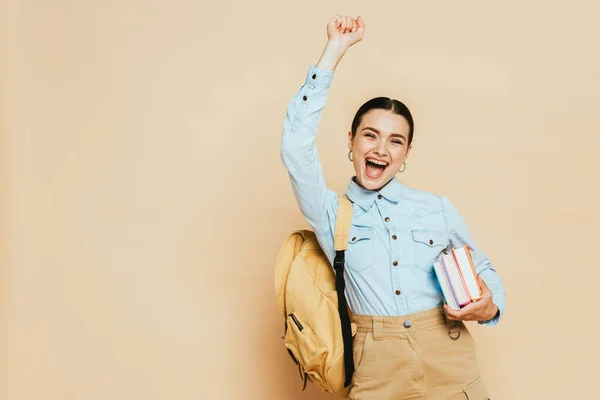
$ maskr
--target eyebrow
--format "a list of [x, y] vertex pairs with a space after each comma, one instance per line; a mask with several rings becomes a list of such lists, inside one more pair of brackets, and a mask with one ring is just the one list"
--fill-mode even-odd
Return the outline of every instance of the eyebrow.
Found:
[[[370, 127], [366, 127], [362, 129], [361, 132], [367, 129], [371, 130], [377, 133], [377, 134], [381, 134], [382, 133], [378, 130], [374, 128]], [[405, 136], [397, 133], [391, 133], [390, 136], [395, 137], [399, 137], [404, 139], [405, 140], [406, 140]]]

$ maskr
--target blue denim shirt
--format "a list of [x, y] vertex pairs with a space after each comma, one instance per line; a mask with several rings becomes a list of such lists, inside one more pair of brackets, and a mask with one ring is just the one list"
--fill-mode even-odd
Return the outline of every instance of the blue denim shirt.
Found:
[[[505, 308], [505, 291], [500, 277], [488, 258], [475, 243], [464, 220], [448, 198], [407, 187], [394, 178], [379, 191], [367, 190], [358, 185], [352, 176], [345, 194], [353, 203], [353, 215], [346, 255], [345, 281], [347, 301], [352, 312], [356, 314], [399, 316], [426, 310], [443, 304], [443, 296], [433, 268], [434, 261], [438, 260], [443, 251], [466, 244], [474, 250], [473, 257], [477, 273], [481, 275], [493, 294], [493, 302], [498, 306], [500, 313], [486, 324], [490, 326], [496, 325]], [[281, 141], [281, 158], [288, 171], [294, 194], [302, 213], [314, 231], [323, 250], [332, 264], [334, 257], [334, 234], [338, 202], [337, 193], [326, 186], [315, 142], [316, 133], [335, 71], [317, 68], [315, 64], [310, 64], [305, 81], [288, 104]]]

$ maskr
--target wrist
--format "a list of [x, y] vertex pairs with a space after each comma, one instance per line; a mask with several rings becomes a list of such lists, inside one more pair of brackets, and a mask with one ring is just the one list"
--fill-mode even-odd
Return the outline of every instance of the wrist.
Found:
[[329, 40], [326, 44], [321, 56], [316, 66], [319, 68], [334, 71], [347, 50], [344, 44], [337, 40]]
[[492, 320], [497, 317], [500, 311], [498, 306], [495, 304], [493, 302], [489, 313], [487, 313], [488, 318], [485, 319], [481, 321], [477, 321], [480, 323], [478, 324], [483, 324]]
[[492, 308], [491, 315], [490, 319], [493, 319], [499, 312], [499, 307], [494, 303], [492, 303]]
[[345, 44], [339, 39], [330, 39], [326, 42], [325, 49], [326, 49], [330, 51], [335, 52], [342, 54], [346, 52], [348, 48], [346, 44]]

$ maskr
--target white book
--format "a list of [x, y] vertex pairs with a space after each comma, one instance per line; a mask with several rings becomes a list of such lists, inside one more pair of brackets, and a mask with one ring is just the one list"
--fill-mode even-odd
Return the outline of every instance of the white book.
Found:
[[445, 269], [447, 273], [449, 282], [451, 287], [453, 291], [457, 302], [460, 307], [464, 306], [471, 302], [471, 300], [464, 283], [462, 276], [458, 267], [455, 261], [453, 254], [442, 253], [442, 262]]
[[452, 249], [454, 256], [464, 280], [466, 286], [471, 300], [476, 301], [482, 297], [482, 293], [470, 255], [467, 248], [463, 245], [462, 247]]
[[460, 307], [456, 301], [455, 297], [446, 273], [443, 266], [441, 262], [434, 262], [434, 270], [436, 274], [443, 293], [445, 299], [450, 308], [459, 311]]

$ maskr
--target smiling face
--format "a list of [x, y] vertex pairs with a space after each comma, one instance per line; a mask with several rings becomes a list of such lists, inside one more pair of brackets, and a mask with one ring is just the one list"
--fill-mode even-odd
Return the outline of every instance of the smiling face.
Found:
[[352, 132], [349, 132], [348, 141], [348, 146], [352, 153], [357, 183], [364, 188], [371, 190], [378, 190], [394, 177], [407, 157], [411, 147], [408, 143], [410, 128], [408, 121], [402, 116], [383, 109], [372, 109], [363, 115], [354, 137], [352, 137]]

